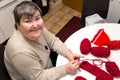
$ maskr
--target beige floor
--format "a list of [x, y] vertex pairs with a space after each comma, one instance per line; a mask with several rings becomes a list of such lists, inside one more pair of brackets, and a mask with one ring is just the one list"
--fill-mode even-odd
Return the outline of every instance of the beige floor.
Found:
[[71, 8], [66, 5], [62, 4], [62, 0], [56, 0], [56, 2], [53, 1], [55, 0], [51, 0], [50, 3], [50, 8], [48, 13], [43, 16], [43, 20], [44, 18], [46, 28], [52, 33], [55, 34], [59, 32], [62, 28], [62, 26], [63, 28], [65, 24], [74, 16], [76, 16], [81, 17], [81, 13], [80, 13], [77, 11]]

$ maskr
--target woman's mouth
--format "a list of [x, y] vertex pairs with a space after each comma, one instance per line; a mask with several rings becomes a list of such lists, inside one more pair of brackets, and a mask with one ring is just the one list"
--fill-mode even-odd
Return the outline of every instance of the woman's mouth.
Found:
[[35, 32], [40, 30], [44, 28], [42, 27], [37, 27], [30, 30], [31, 31], [35, 31]]

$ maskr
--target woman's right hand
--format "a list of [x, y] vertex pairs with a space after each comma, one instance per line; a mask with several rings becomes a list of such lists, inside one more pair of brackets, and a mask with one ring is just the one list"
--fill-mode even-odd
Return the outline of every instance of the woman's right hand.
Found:
[[68, 62], [65, 66], [66, 72], [69, 74], [75, 74], [79, 68], [80, 62], [81, 61], [76, 61], [75, 60]]

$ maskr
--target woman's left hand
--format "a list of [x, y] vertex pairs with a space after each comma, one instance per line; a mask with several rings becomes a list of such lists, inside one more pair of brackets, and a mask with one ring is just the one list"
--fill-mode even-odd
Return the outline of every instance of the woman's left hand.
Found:
[[66, 53], [66, 57], [71, 61], [73, 60], [78, 61], [81, 59], [79, 58], [83, 58], [85, 57], [78, 55], [80, 54], [76, 54], [70, 51], [70, 50]]

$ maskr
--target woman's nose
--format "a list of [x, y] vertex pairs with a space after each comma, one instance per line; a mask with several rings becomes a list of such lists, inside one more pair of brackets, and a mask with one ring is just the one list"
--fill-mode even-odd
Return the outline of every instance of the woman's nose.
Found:
[[33, 27], [37, 27], [37, 24], [34, 20], [32, 23]]

